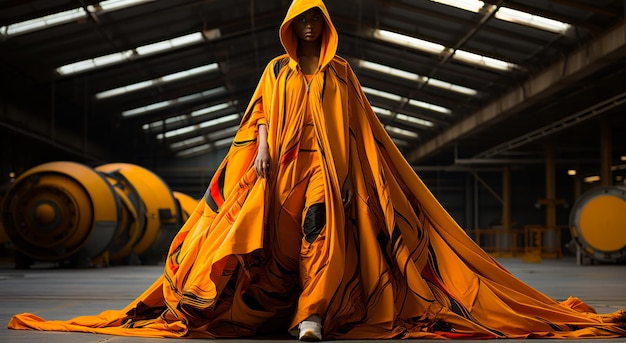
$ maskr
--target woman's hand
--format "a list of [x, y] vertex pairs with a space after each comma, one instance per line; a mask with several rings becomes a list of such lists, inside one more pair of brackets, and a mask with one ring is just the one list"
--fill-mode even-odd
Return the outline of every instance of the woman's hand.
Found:
[[344, 206], [347, 206], [351, 201], [354, 195], [354, 189], [352, 181], [349, 175], [346, 179], [342, 188], [342, 201]]
[[265, 178], [269, 176], [270, 168], [270, 157], [267, 145], [265, 147], [259, 146], [256, 157], [254, 165], [256, 173], [258, 177]]
[[254, 165], [255, 170], [258, 177], [265, 178], [269, 176], [270, 168], [270, 157], [268, 144], [267, 139], [267, 129], [266, 125], [259, 125], [258, 130], [258, 146], [257, 155], [255, 160]]

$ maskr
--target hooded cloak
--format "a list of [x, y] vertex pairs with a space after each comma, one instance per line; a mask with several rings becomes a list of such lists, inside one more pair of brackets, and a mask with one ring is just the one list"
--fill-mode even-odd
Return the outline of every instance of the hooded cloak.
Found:
[[[446, 212], [399, 152], [375, 115], [347, 61], [336, 55], [338, 36], [322, 0], [294, 0], [280, 28], [280, 38], [286, 52], [269, 62], [251, 99], [233, 143], [209, 185], [204, 198], [172, 242], [162, 277], [123, 310], [107, 310], [96, 316], [79, 317], [66, 321], [46, 321], [30, 313], [13, 316], [8, 328], [90, 332], [119, 335], [155, 337], [239, 337], [296, 328], [298, 323], [313, 313], [322, 316], [324, 339], [403, 338], [513, 338], [540, 337], [561, 338], [626, 336], [624, 311], [601, 315], [575, 297], [559, 303], [517, 279], [477, 245]], [[298, 151], [307, 104], [313, 124], [323, 178], [319, 182], [324, 194], [326, 224], [315, 243], [305, 273], [267, 267], [272, 258], [286, 252], [299, 254], [302, 236], [295, 235], [294, 242], [284, 237], [279, 226], [276, 190], [298, 178], [289, 167], [301, 157]], [[292, 21], [300, 14], [314, 7], [320, 8], [325, 20], [319, 64], [310, 81], [302, 74], [296, 57], [297, 39], [291, 28]], [[272, 171], [268, 179], [257, 178], [253, 166], [256, 157], [258, 125], [267, 125]], [[344, 208], [340, 190], [349, 176], [354, 186], [354, 200]]]

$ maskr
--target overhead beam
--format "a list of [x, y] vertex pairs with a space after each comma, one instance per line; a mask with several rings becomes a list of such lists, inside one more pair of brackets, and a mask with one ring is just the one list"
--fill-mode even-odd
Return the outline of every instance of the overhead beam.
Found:
[[586, 76], [602, 67], [608, 60], [624, 54], [626, 26], [623, 22], [609, 30], [597, 39], [590, 42], [549, 67], [543, 72], [522, 83], [504, 95], [461, 121], [414, 150], [405, 155], [409, 163], [415, 163], [434, 154], [453, 143], [458, 139], [474, 134], [520, 111], [543, 98], [560, 90], [567, 85], [582, 79]]
[[480, 159], [492, 157], [516, 148], [530, 143], [536, 140], [580, 124], [585, 121], [599, 116], [612, 109], [626, 103], [626, 91], [574, 114], [527, 133], [523, 135], [493, 147], [474, 156], [474, 158]]

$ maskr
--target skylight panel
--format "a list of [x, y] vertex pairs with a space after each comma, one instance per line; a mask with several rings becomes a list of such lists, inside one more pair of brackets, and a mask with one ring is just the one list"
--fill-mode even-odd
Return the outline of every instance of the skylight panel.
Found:
[[229, 108], [234, 106], [238, 102], [234, 101], [230, 101], [232, 102], [227, 102], [207, 107], [191, 112], [191, 116], [194, 117], [210, 114], [215, 112]]
[[448, 115], [452, 113], [450, 109], [440, 106], [413, 99], [410, 99], [408, 104], [418, 107], [426, 109]]
[[392, 137], [391, 139], [397, 147], [398, 146], [405, 147], [409, 145], [410, 144], [406, 141], [395, 138]]
[[[572, 27], [570, 24], [544, 17], [506, 7], [500, 7], [495, 14], [495, 18], [502, 20], [536, 28], [560, 34], [564, 33]], [[431, 0], [431, 1], [440, 3], [478, 13], [484, 6], [493, 10], [497, 9], [495, 5], [486, 4], [482, 1], [476, 0]]]
[[455, 50], [452, 48], [446, 48], [445, 46], [405, 35], [384, 30], [376, 29], [374, 32], [374, 37], [383, 40], [391, 42], [395, 44], [401, 45], [438, 55], [447, 54], [452, 54], [454, 59], [458, 59], [462, 61], [484, 67], [502, 70], [510, 70], [516, 68], [515, 64], [510, 63], [492, 58], [460, 50]]
[[413, 99], [408, 99], [395, 94], [366, 87], [361, 87], [365, 93], [395, 101], [403, 103], [408, 101], [410, 105], [426, 109], [440, 113], [448, 115], [452, 113], [450, 109], [440, 106], [436, 105]]
[[358, 64], [359, 67], [375, 71], [384, 74], [400, 77], [408, 80], [421, 82], [422, 83], [427, 83], [434, 87], [468, 95], [476, 95], [477, 91], [475, 90], [443, 81], [426, 77], [399, 69], [376, 63], [363, 60], [359, 60]]
[[218, 132], [214, 132], [207, 134], [207, 138], [212, 141], [216, 141], [224, 138], [230, 136], [234, 136], [234, 135], [238, 130], [240, 125], [236, 125], [226, 129], [217, 131]]
[[142, 125], [142, 129], [145, 131], [154, 130], [160, 129], [158, 128], [162, 127], [162, 122], [158, 121], [160, 122], [147, 123]]
[[117, 63], [124, 61], [124, 60], [133, 58], [136, 53], [132, 50], [127, 50], [121, 52], [85, 60], [72, 63], [56, 68], [57, 73], [61, 75], [67, 75], [85, 71], [106, 65], [107, 64], [102, 63], [98, 63], [95, 61], [108, 61], [108, 64]]
[[459, 93], [473, 96], [477, 94], [478, 93], [476, 90], [469, 88], [453, 84], [443, 81], [431, 78], [429, 79], [428, 80], [428, 84], [431, 86]]
[[380, 73], [394, 76], [399, 77], [410, 80], [417, 81], [420, 79], [420, 76], [417, 74], [409, 72], [395, 68], [380, 64], [363, 60], [359, 60], [359, 66], [362, 68], [369, 69]]
[[104, 66], [121, 62], [132, 58], [133, 54], [134, 53], [131, 50], [125, 51], [98, 57], [69, 64], [58, 68], [56, 70], [59, 74], [64, 75], [76, 73]]
[[105, 0], [107, 1], [102, 1], [95, 5], [90, 5], [86, 8], [93, 13], [102, 12], [106, 12], [118, 10], [129, 7], [135, 6], [144, 3], [151, 2], [155, 0]]
[[175, 99], [164, 101], [149, 105], [133, 109], [127, 110], [122, 112], [122, 117], [129, 117], [147, 113], [156, 110], [165, 108], [173, 105], [180, 104], [212, 96], [221, 93], [225, 92], [225, 87], [218, 87], [210, 90], [185, 96]]
[[150, 131], [161, 130], [163, 126], [163, 124], [168, 125], [174, 124], [186, 121], [188, 116], [184, 115], [178, 115], [180, 116], [171, 117], [164, 120], [161, 120], [150, 123], [144, 124], [142, 127], [144, 131]]
[[239, 120], [240, 117], [238, 113], [225, 116], [211, 120], [181, 128], [163, 133], [157, 135], [157, 139], [161, 140], [165, 138], [170, 138], [186, 134], [202, 128], [206, 128], [218, 125], [224, 123], [232, 121]]
[[[55, 70], [62, 75], [66, 75], [84, 71], [106, 65], [149, 55], [160, 53], [170, 49], [177, 48], [197, 43], [205, 40], [205, 38], [211, 40], [202, 32], [197, 32], [191, 34], [155, 43], [142, 46], [132, 49], [104, 56], [76, 62], [59, 67]], [[219, 37], [219, 34], [214, 34], [210, 37]], [[213, 32], [213, 30], [206, 32]]]
[[206, 141], [205, 137], [201, 136], [197, 136], [192, 138], [170, 144], [170, 148], [173, 150], [178, 150], [191, 147], [197, 146], [202, 144], [206, 142]]
[[201, 32], [197, 32], [191, 34], [159, 42], [138, 47], [135, 50], [137, 54], [141, 56], [150, 55], [167, 50], [174, 48], [188, 45], [199, 42], [203, 40], [203, 36]]
[[234, 135], [233, 137], [231, 137], [219, 140], [213, 143], [213, 144], [216, 149], [223, 148], [223, 147], [231, 145], [234, 139]]
[[453, 58], [464, 62], [494, 69], [503, 70], [511, 70], [516, 68], [516, 65], [511, 63], [500, 60], [477, 54], [461, 50], [455, 50]]
[[210, 120], [203, 122], [198, 125], [201, 128], [205, 128], [214, 126], [228, 122], [236, 120], [239, 120], [239, 114], [237, 113], [233, 113], [235, 114], [228, 115], [218, 118]]
[[396, 116], [397, 119], [422, 126], [427, 127], [434, 127], [434, 123], [430, 121], [419, 118], [412, 116], [400, 113], [399, 112]]
[[57, 13], [12, 24], [0, 27], [0, 34], [6, 36], [11, 36], [30, 32], [74, 21], [78, 19], [86, 18], [87, 14], [83, 8], [76, 8], [73, 9]]
[[141, 107], [130, 110], [124, 111], [121, 116], [128, 117], [138, 115], [164, 108], [165, 108], [175, 103], [173, 100], [169, 100], [171, 101], [165, 101], [156, 103]]
[[392, 133], [397, 135], [404, 136], [410, 138], [418, 138], [419, 136], [416, 132], [403, 129], [388, 125], [384, 128], [390, 133]]
[[206, 96], [207, 94], [204, 92], [200, 92], [202, 93], [196, 93], [188, 95], [181, 97], [176, 100], [177, 103], [192, 102], [190, 101], [198, 100]]
[[436, 2], [455, 7], [469, 11], [474, 12], [478, 12], [484, 5], [483, 1], [473, 0], [430, 0]]
[[385, 30], [377, 29], [374, 32], [374, 37], [378, 39], [392, 43], [409, 47], [430, 53], [436, 54], [440, 54], [445, 50], [445, 46], [440, 44], [431, 42], [413, 37], [389, 31]]
[[88, 12], [95, 13], [99, 13], [118, 10], [124, 8], [138, 5], [142, 3], [150, 2], [155, 0], [107, 0], [96, 4], [87, 6], [87, 11], [81, 7], [68, 10], [40, 17], [0, 27], [0, 35], [7, 36], [13, 36], [39, 30], [75, 21], [79, 19], [87, 18]]
[[210, 133], [205, 136], [198, 136], [170, 144], [170, 149], [175, 150], [187, 149], [196, 152], [201, 149], [201, 151], [218, 149], [232, 144], [235, 134], [239, 128], [239, 125], [217, 132]]
[[125, 86], [97, 93], [95, 97], [99, 100], [116, 96], [135, 91], [142, 89], [148, 88], [155, 85], [156, 83], [153, 79], [148, 81], [144, 81]]
[[397, 119], [407, 122], [427, 127], [434, 127], [434, 123], [430, 121], [413, 116], [395, 112], [391, 110], [378, 107], [372, 106], [373, 111], [376, 113], [383, 116], [388, 117], [392, 116], [395, 113]]
[[505, 7], [501, 7], [495, 15], [495, 17], [499, 19], [532, 27], [556, 33], [562, 34], [569, 30], [572, 26], [569, 24], [555, 20], [539, 16]]
[[374, 106], [372, 106], [372, 108], [376, 114], [384, 116], [391, 116], [393, 112], [387, 109], [382, 108]]
[[165, 138], [170, 138], [179, 136], [184, 135], [193, 131], [197, 129], [195, 125], [193, 126], [189, 126], [169, 131], [166, 132], [162, 134], [157, 134], [157, 139], [161, 140]]
[[403, 98], [401, 96], [391, 93], [374, 89], [367, 87], [362, 87], [362, 88], [365, 93], [384, 98], [391, 100], [400, 102]]
[[188, 121], [192, 117], [209, 114], [225, 109], [229, 108], [233, 106], [238, 102], [232, 101], [208, 107], [198, 110], [194, 111], [189, 114], [179, 115], [160, 120], [145, 124], [142, 127], [144, 131], [153, 131], [162, 130], [163, 125], [168, 126], [183, 123]]
[[177, 153], [177, 157], [190, 157], [194, 155], [198, 155], [204, 153], [210, 152], [210, 151], [226, 147], [232, 144], [234, 136], [233, 136], [211, 143], [209, 143], [198, 146], [181, 151]]
[[95, 96], [98, 100], [112, 97], [147, 88], [157, 85], [182, 79], [203, 73], [213, 71], [218, 69], [218, 63], [214, 63], [171, 74], [158, 78], [128, 85], [105, 91], [97, 93]]
[[159, 80], [164, 83], [170, 82], [186, 78], [207, 72], [214, 71], [218, 69], [218, 63], [212, 63], [210, 64], [190, 69], [175, 73], [163, 76]]
[[166, 125], [176, 124], [177, 123], [181, 122], [187, 119], [187, 116], [183, 115], [179, 115], [181, 116], [177, 116], [168, 118], [167, 117], [164, 121]]

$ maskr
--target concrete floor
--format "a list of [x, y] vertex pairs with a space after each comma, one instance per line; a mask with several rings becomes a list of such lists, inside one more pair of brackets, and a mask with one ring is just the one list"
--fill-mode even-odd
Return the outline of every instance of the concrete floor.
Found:
[[[13, 314], [25, 312], [33, 313], [47, 319], [68, 319], [82, 315], [94, 315], [106, 309], [121, 309], [148, 287], [161, 274], [162, 266], [128, 266], [99, 269], [58, 269], [40, 268], [28, 270], [17, 270], [6, 265], [0, 268], [0, 321], [4, 324], [4, 328], [0, 328], [0, 342], [30, 342], [65, 343], [81, 342], [134, 343], [163, 342], [169, 339], [134, 338], [82, 333], [45, 332], [12, 330], [6, 329], [6, 325]], [[577, 266], [574, 259], [545, 259], [539, 263], [526, 263], [518, 259], [499, 259], [508, 270], [537, 289], [558, 300], [564, 299], [571, 295], [576, 296], [596, 308], [598, 312], [612, 312], [621, 308], [626, 309], [626, 265], [605, 265]], [[289, 337], [272, 338], [215, 340], [213, 341], [234, 343], [245, 342], [297, 341]], [[612, 339], [584, 339], [584, 343], [599, 342], [626, 342], [626, 338]], [[556, 341], [544, 339], [534, 339], [533, 342]], [[350, 340], [345, 342], [355, 343], [372, 341]], [[559, 340], [559, 342], [572, 342], [576, 340]], [[171, 342], [178, 341], [170, 338]]]

